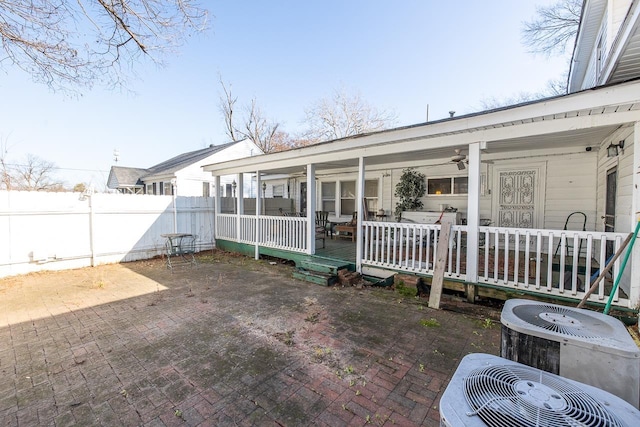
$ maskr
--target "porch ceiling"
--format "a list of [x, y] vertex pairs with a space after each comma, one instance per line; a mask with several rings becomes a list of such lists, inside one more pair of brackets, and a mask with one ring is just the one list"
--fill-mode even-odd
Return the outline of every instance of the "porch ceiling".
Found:
[[[487, 149], [482, 151], [482, 156], [489, 159], [494, 156], [499, 156], [506, 153], [526, 152], [536, 150], [559, 148], [568, 150], [573, 149], [583, 150], [590, 146], [596, 149], [599, 143], [616, 130], [620, 126], [605, 126], [596, 128], [561, 132], [540, 136], [531, 136], [494, 141], [487, 143]], [[366, 167], [377, 169], [385, 168], [392, 164], [401, 164], [430, 165], [446, 163], [450, 161], [450, 157], [454, 154], [454, 149], [460, 149], [463, 154], [468, 154], [466, 145], [446, 147], [418, 149], [413, 151], [407, 151], [368, 157], [366, 159]], [[358, 164], [358, 158], [346, 158], [316, 163], [316, 174], [331, 171], [349, 169], [357, 170]], [[301, 161], [299, 165], [269, 169], [268, 174], [288, 174], [301, 175], [306, 173], [306, 167]]]

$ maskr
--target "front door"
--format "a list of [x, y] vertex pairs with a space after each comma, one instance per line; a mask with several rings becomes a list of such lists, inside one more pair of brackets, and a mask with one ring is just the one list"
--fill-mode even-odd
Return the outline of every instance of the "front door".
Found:
[[[606, 194], [605, 215], [603, 216], [604, 224], [604, 232], [615, 232], [615, 207], [616, 201], [617, 179], [617, 166], [607, 171], [606, 184]], [[613, 241], [607, 241], [607, 258], [613, 254]]]

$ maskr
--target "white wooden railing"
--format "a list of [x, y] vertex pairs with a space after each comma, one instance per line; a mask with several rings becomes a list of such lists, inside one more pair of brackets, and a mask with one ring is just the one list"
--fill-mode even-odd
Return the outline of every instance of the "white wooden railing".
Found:
[[[523, 229], [496, 227], [479, 227], [478, 270], [478, 283], [516, 290], [524, 290], [551, 296], [582, 298], [600, 269], [607, 264], [607, 245], [611, 245], [610, 253], [618, 250], [627, 234], [582, 231]], [[363, 224], [363, 253], [362, 264], [377, 267], [428, 275], [433, 274], [436, 257], [435, 249], [441, 225], [366, 221]], [[445, 272], [445, 278], [465, 280], [467, 276], [466, 265], [467, 226], [454, 225], [451, 232]], [[601, 281], [591, 300], [605, 302], [609, 296], [610, 282]], [[627, 307], [630, 302], [616, 290], [612, 300], [615, 305]], [[611, 277], [617, 277], [620, 261], [614, 264]]]
[[[611, 245], [613, 254], [618, 250], [627, 234], [622, 233], [610, 233], [590, 231], [523, 229], [492, 227], [480, 227], [480, 232], [486, 244], [479, 254], [479, 282], [551, 295], [581, 298], [600, 271], [607, 263], [607, 244]], [[602, 302], [609, 298], [607, 281], [601, 281], [596, 291], [590, 299]], [[629, 300], [620, 297], [618, 288], [613, 297], [613, 302], [619, 305], [627, 305]], [[611, 277], [617, 277], [620, 265], [620, 260], [617, 260], [611, 272]]]
[[[477, 283], [513, 290], [523, 290], [548, 296], [582, 298], [601, 268], [607, 264], [607, 244], [610, 254], [618, 250], [627, 234], [586, 231], [523, 229], [484, 226], [479, 228]], [[433, 275], [436, 260], [436, 245], [440, 231], [440, 225], [428, 224], [364, 221], [361, 235], [363, 246], [362, 264], [375, 267], [418, 274]], [[306, 252], [308, 248], [306, 228], [307, 217], [259, 216], [259, 234], [256, 228], [256, 215], [217, 214], [216, 233], [218, 238], [297, 252]], [[467, 226], [453, 225], [448, 243], [449, 249], [446, 261], [445, 278], [463, 281], [467, 280], [466, 261]], [[606, 303], [611, 287], [611, 281], [602, 280], [590, 300]], [[630, 301], [617, 289], [613, 296], [613, 305], [627, 307]], [[620, 266], [620, 259], [614, 265], [610, 277], [617, 277]], [[621, 287], [629, 291], [630, 286], [640, 286], [640, 284], [630, 284], [623, 279]], [[239, 229], [237, 223], [239, 217], [240, 223]]]
[[[363, 221], [364, 234], [363, 264], [422, 274], [433, 274], [436, 257], [436, 244], [440, 230], [440, 225], [428, 224], [385, 222], [375, 222]], [[454, 225], [450, 234], [448, 255], [445, 272], [445, 277], [462, 280], [466, 278], [463, 243], [466, 239], [466, 226]]]
[[307, 224], [307, 218], [303, 217], [264, 216], [263, 216], [260, 219], [260, 244], [268, 247], [299, 252], [305, 252], [308, 246], [306, 230]]
[[[222, 239], [253, 245], [257, 243], [262, 246], [298, 252], [306, 252], [308, 247], [306, 230], [307, 218], [303, 217], [259, 216], [260, 225], [258, 235], [256, 231], [256, 215], [217, 214], [216, 237]], [[238, 217], [240, 221], [240, 228], [237, 227]], [[240, 233], [238, 238], [238, 230]]]

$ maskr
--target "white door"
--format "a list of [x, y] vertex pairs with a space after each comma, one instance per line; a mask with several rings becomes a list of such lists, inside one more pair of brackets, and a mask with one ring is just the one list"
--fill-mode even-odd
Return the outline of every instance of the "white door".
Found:
[[521, 228], [538, 228], [542, 227], [543, 209], [542, 205], [544, 188], [545, 164], [534, 165], [528, 164], [521, 167], [495, 167], [494, 193], [493, 201], [494, 211], [494, 222], [498, 227]]

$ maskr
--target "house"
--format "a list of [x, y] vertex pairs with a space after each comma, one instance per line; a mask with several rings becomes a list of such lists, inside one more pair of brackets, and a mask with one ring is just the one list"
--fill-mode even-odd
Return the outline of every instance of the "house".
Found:
[[640, 61], [637, 53], [640, 48], [640, 33], [638, 29], [640, 10], [639, 1], [629, 0], [585, 0], [583, 5], [582, 14], [570, 67], [568, 88], [570, 93], [598, 86], [625, 81], [640, 76]]
[[[357, 212], [358, 237], [355, 241], [355, 270], [372, 275], [383, 270], [433, 276], [436, 262], [435, 249], [443, 217], [453, 222], [445, 273], [448, 288], [464, 291], [471, 300], [475, 295], [497, 291], [522, 293], [567, 301], [582, 299], [595, 278], [612, 264], [608, 279], [599, 282], [589, 301], [594, 304], [609, 302], [619, 309], [634, 310], [640, 305], [640, 244], [626, 244], [640, 217], [640, 60], [632, 56], [637, 37], [638, 2], [586, 0], [571, 69], [569, 94], [492, 110], [341, 139], [264, 156], [212, 163], [203, 167], [217, 180], [226, 175], [252, 173], [258, 187], [283, 183], [270, 177], [287, 175], [286, 182], [298, 210], [307, 213], [306, 219], [261, 215], [259, 198], [255, 211], [244, 211], [241, 199], [234, 215], [216, 211], [216, 244], [220, 247], [260, 254], [322, 254], [315, 241], [314, 211], [328, 211], [334, 221], [344, 221]], [[393, 193], [404, 168], [414, 168], [426, 176], [427, 194], [423, 197], [424, 211], [407, 214], [411, 222], [396, 222], [392, 214], [398, 201]], [[362, 214], [375, 211], [375, 217]]]
[[[145, 169], [129, 167], [112, 166], [109, 175], [107, 186], [121, 193], [130, 194], [171, 195], [184, 196], [203, 196], [208, 197], [213, 194], [212, 190], [213, 180], [210, 174], [203, 172], [201, 166], [216, 161], [222, 161], [264, 154], [249, 138], [220, 145], [211, 145], [206, 148], [181, 154], [158, 164]], [[226, 197], [232, 197], [236, 190], [233, 176], [221, 180], [222, 192]], [[247, 196], [252, 188], [246, 186], [243, 193]]]

